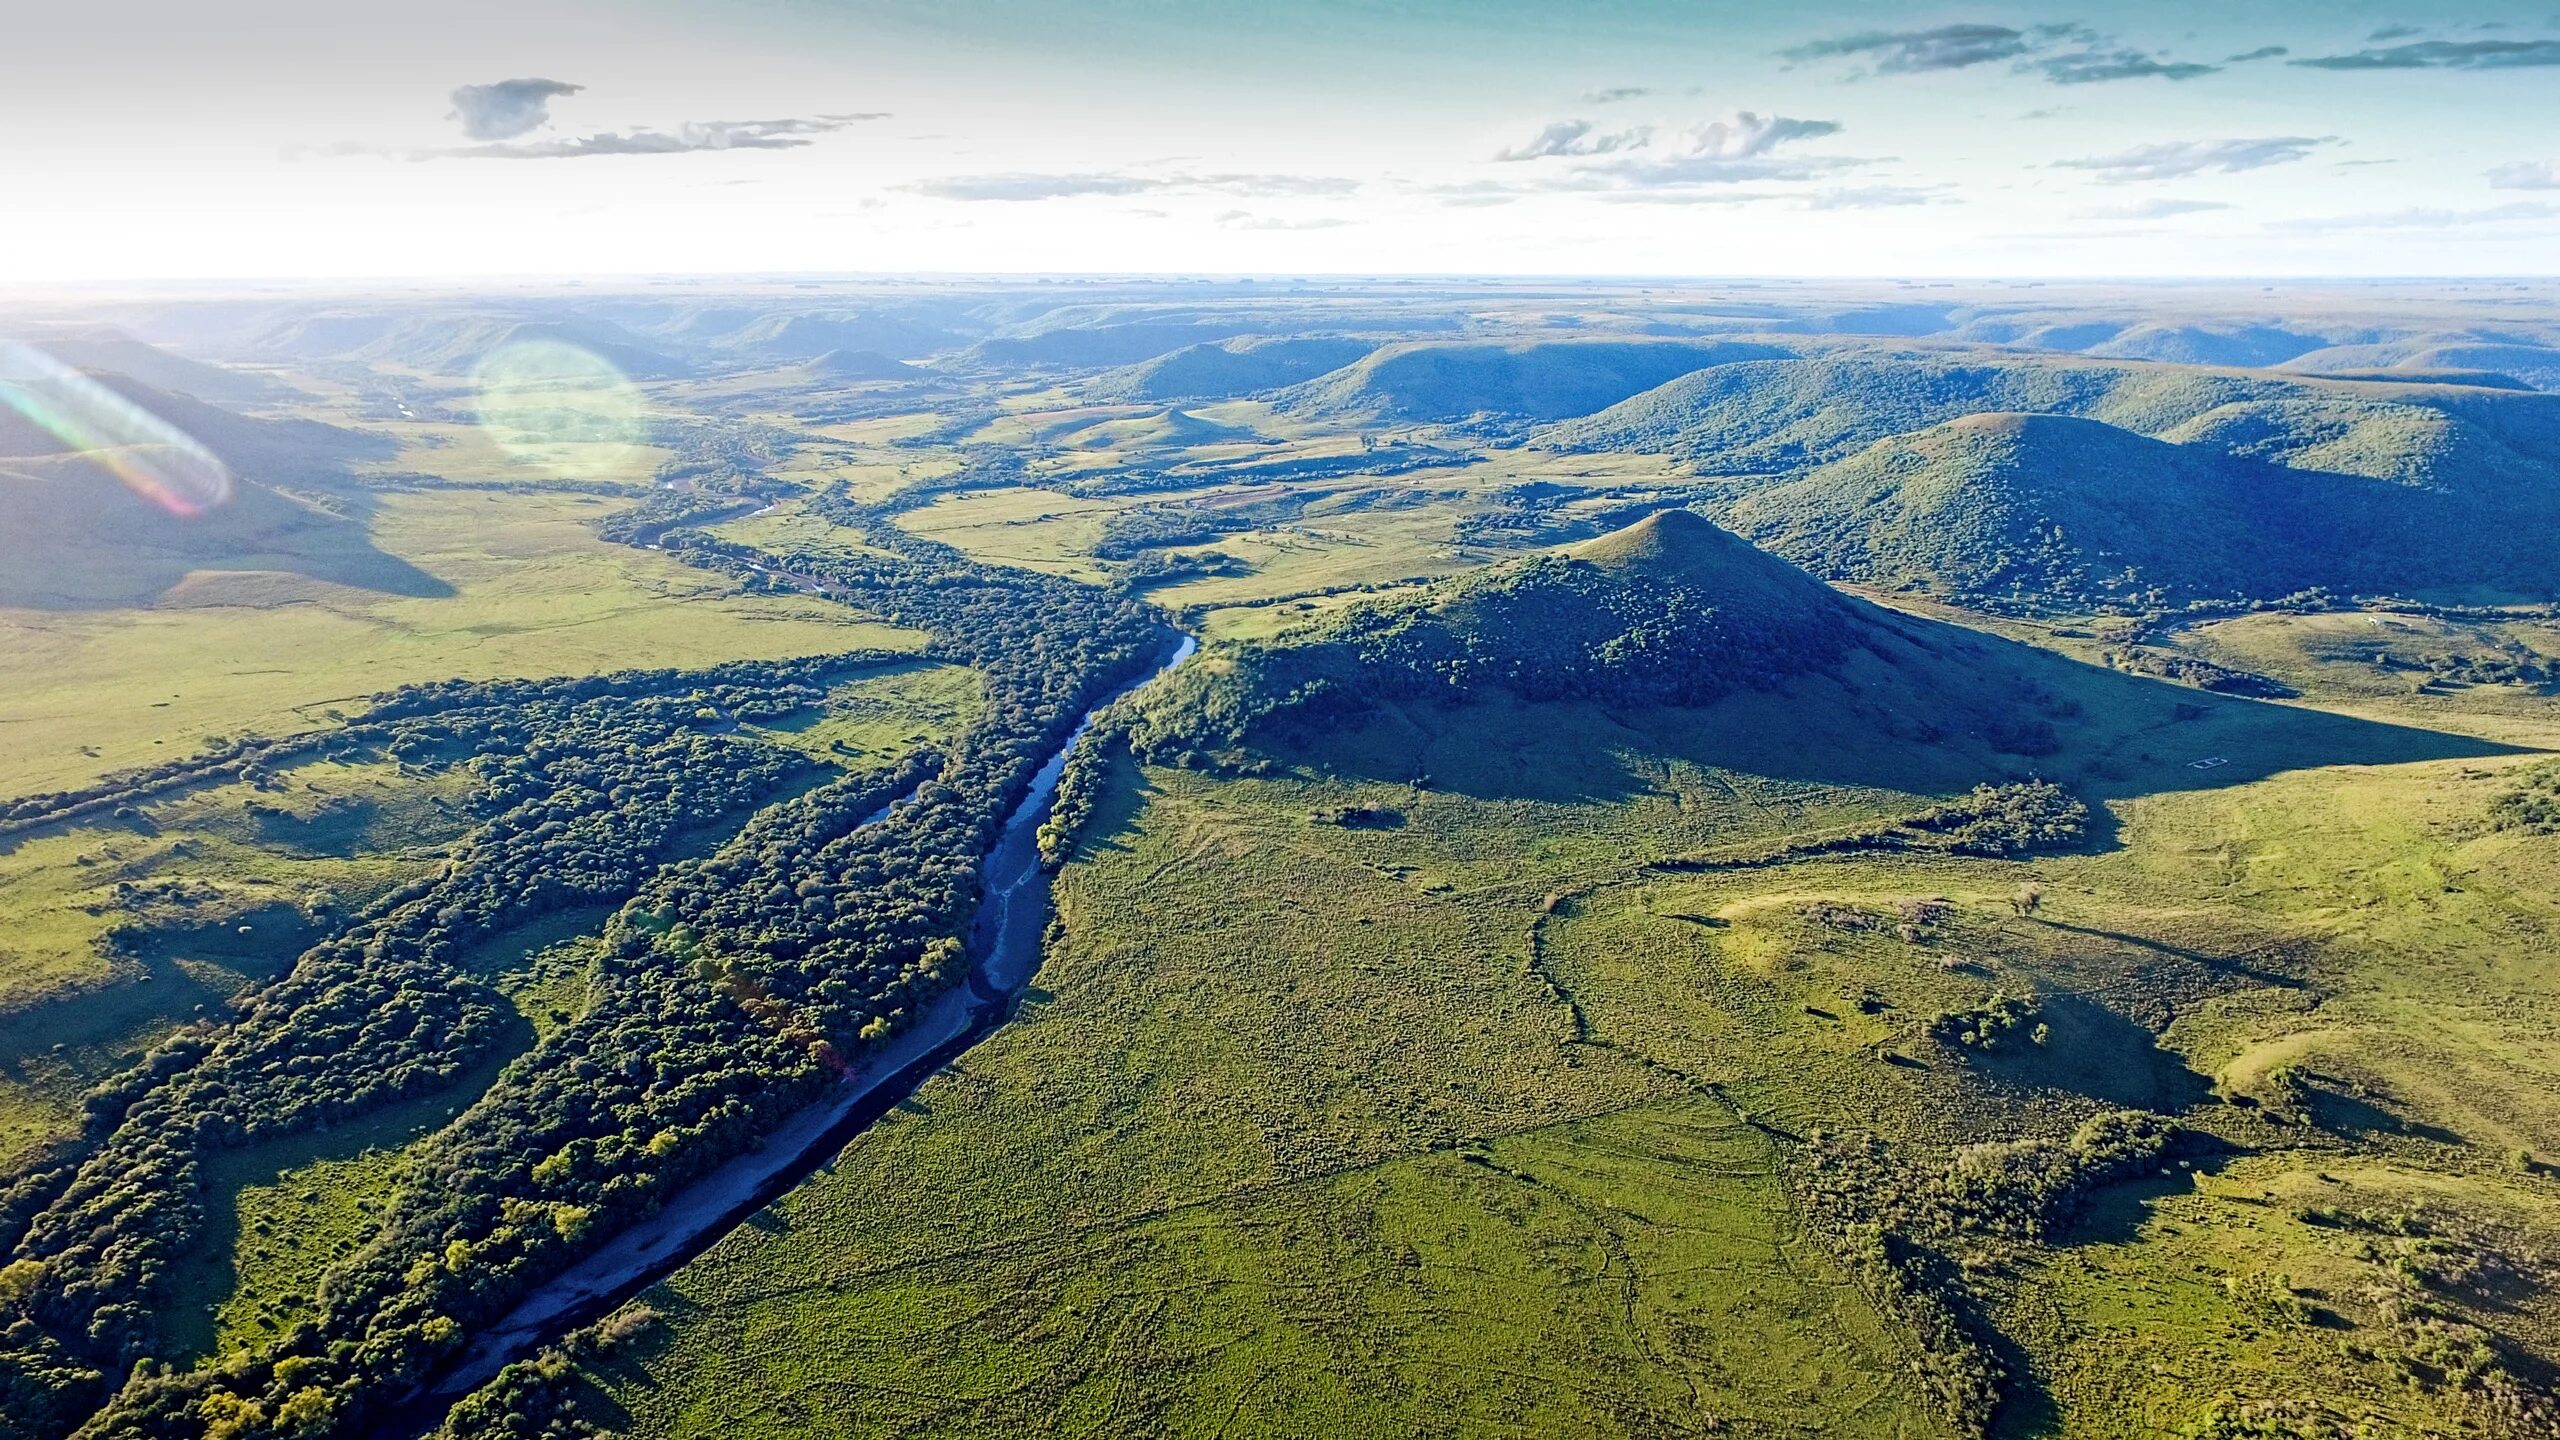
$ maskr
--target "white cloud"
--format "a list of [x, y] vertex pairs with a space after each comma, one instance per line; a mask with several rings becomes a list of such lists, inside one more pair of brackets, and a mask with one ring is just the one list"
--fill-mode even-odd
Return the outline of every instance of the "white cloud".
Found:
[[2520, 161], [2496, 166], [2486, 173], [2491, 188], [2510, 190], [2541, 190], [2560, 189], [2560, 161]]
[[2108, 183], [2180, 179], [2208, 173], [2236, 173], [2302, 160], [2322, 146], [2338, 143], [2338, 137], [2285, 136], [2163, 143], [2136, 147], [2116, 154], [2054, 162], [2059, 167], [2091, 171]]
[[2075, 212], [2081, 218], [2104, 220], [2149, 220], [2228, 210], [2233, 207], [2224, 202], [2162, 197], [2112, 205], [2092, 207]]
[[549, 122], [549, 100], [579, 93], [584, 87], [547, 78], [529, 77], [504, 80], [484, 85], [463, 85], [450, 93], [454, 109], [449, 118], [460, 120], [465, 138], [477, 141], [502, 141], [526, 134]]
[[1499, 162], [1517, 162], [1548, 158], [1600, 155], [1646, 144], [1650, 132], [1647, 127], [1639, 127], [1616, 131], [1600, 131], [1589, 120], [1567, 119], [1550, 122], [1524, 143], [1503, 148], [1491, 158]]
[[1207, 192], [1260, 196], [1323, 196], [1348, 194], [1359, 189], [1359, 182], [1341, 177], [1235, 173], [1150, 175], [1136, 172], [1105, 171], [1101, 172], [1015, 172], [943, 177], [916, 182], [898, 188], [934, 199], [967, 202], [1031, 202], [1066, 198], [1125, 196], [1165, 192]]
[[665, 155], [708, 151], [796, 149], [814, 143], [810, 137], [836, 132], [858, 123], [886, 118], [885, 112], [754, 121], [689, 122], [670, 130], [642, 129], [552, 140], [491, 144], [447, 151], [422, 153], [418, 158], [551, 159], [622, 155]]

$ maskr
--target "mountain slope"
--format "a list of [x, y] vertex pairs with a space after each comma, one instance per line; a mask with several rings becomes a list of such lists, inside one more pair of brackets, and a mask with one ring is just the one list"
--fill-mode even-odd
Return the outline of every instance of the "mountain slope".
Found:
[[1784, 357], [1793, 353], [1759, 343], [1579, 339], [1529, 342], [1419, 342], [1387, 346], [1342, 369], [1291, 388], [1278, 398], [1283, 408], [1332, 419], [1451, 423], [1482, 416], [1542, 422], [1589, 414], [1700, 368]]

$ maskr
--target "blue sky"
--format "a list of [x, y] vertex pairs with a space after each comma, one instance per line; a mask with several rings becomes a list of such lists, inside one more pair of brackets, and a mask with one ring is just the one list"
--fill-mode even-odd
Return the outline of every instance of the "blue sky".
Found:
[[2144, 7], [1957, 5], [1340, 1], [1247, 7], [1148, 0], [756, 0], [720, 5], [460, 0], [399, 10], [298, 0], [238, 0], [220, 7], [133, 2], [30, 10], [0, 61], [0, 175], [15, 203], [0, 236], [0, 273], [24, 280], [831, 271], [1909, 275], [2375, 275], [2552, 273], [2560, 248], [2560, 3], [2173, 4]]

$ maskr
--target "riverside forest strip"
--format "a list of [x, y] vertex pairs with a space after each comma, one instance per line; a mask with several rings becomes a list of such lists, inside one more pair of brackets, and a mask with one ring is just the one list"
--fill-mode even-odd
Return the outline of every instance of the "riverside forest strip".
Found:
[[[373, 924], [305, 958], [234, 1030], [175, 1053], [93, 1120], [97, 1144], [77, 1167], [30, 1178], [13, 1196], [13, 1248], [0, 1295], [0, 1435], [48, 1440], [84, 1426], [97, 1435], [235, 1435], [357, 1429], [533, 1288], [800, 1109], [959, 975], [960, 938], [979, 896], [978, 859], [1086, 709], [1145, 668], [1164, 631], [1143, 607], [1071, 581], [981, 571], [930, 552], [854, 564], [798, 558], [834, 595], [928, 632], [932, 655], [970, 665], [986, 677], [985, 709], [926, 775], [848, 775], [765, 809], [713, 854], [645, 873], [646, 844], [630, 841], [635, 863], [586, 893], [640, 892], [609, 922], [592, 1007], [513, 1066], [425, 1150], [373, 1243], [327, 1278], [316, 1311], [271, 1345], [189, 1371], [162, 1366], [151, 1301], [200, 1219], [194, 1172], [209, 1151], [349, 1117], [447, 1078], [496, 1023], [497, 1005], [456, 963], [474, 929], [563, 878], [512, 849], [462, 864]], [[717, 568], [744, 568], [749, 554], [675, 532], [668, 547]], [[642, 764], [669, 784], [709, 783], [735, 767]], [[641, 815], [736, 808], [738, 796], [638, 803]], [[580, 777], [598, 798], [636, 799], [611, 772]], [[520, 777], [538, 814], [547, 776]], [[858, 822], [910, 787], [882, 824]], [[554, 742], [574, 766], [591, 747]], [[529, 815], [525, 834], [554, 837]], [[686, 729], [666, 743], [706, 743]]]

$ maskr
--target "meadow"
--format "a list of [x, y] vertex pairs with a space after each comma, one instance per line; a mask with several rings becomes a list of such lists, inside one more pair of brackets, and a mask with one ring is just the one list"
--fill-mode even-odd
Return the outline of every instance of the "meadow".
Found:
[[250, 732], [279, 736], [326, 728], [373, 694], [422, 680], [597, 673], [643, 666], [695, 666], [733, 658], [778, 658], [915, 642], [819, 602], [738, 593], [735, 586], [664, 556], [607, 544], [590, 527], [626, 500], [555, 492], [506, 493], [457, 489], [383, 495], [372, 529], [376, 543], [451, 586], [451, 596], [397, 597], [270, 573], [197, 575], [147, 609], [0, 611], [0, 658], [20, 679], [0, 701], [0, 770], [10, 795], [74, 788], [106, 774], [188, 755], [212, 739]]

